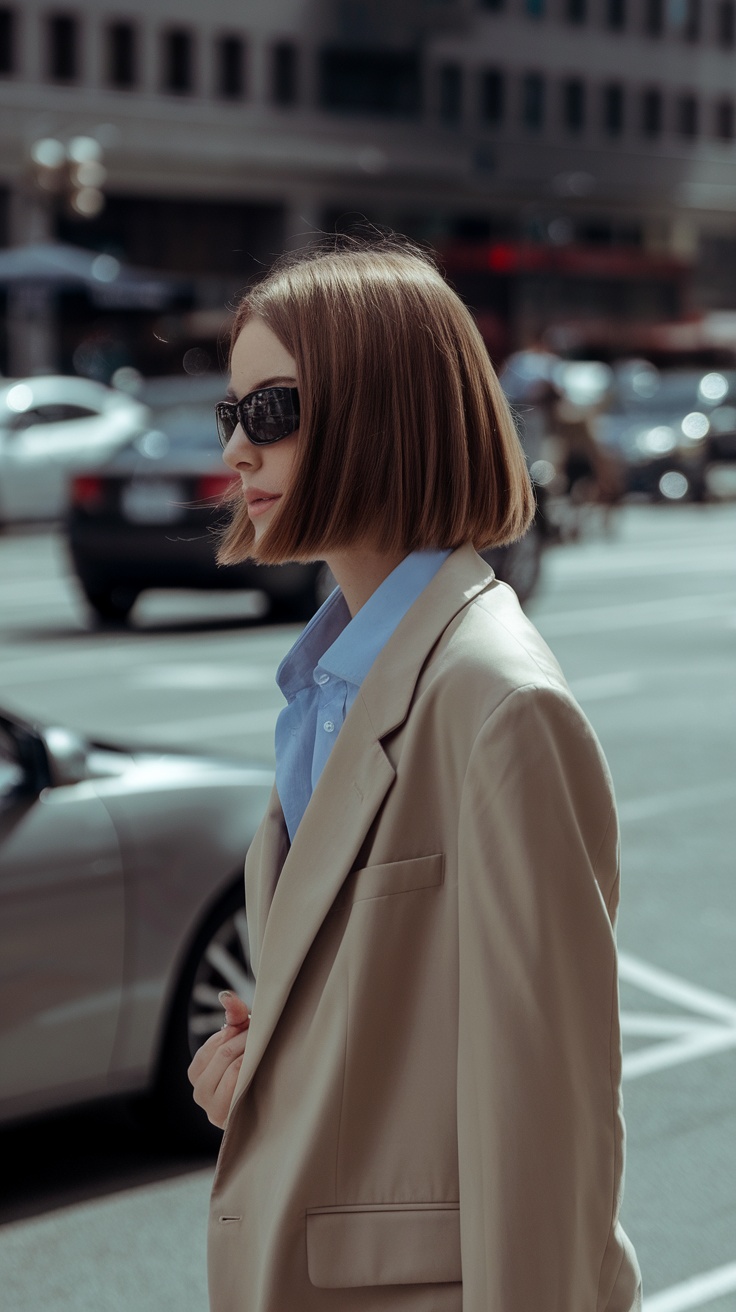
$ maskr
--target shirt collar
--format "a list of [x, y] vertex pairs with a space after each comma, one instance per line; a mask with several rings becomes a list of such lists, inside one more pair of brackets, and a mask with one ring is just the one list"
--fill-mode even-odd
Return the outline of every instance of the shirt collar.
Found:
[[308, 624], [279, 667], [276, 678], [282, 692], [290, 702], [301, 689], [313, 685], [316, 667], [355, 686], [360, 686], [377, 656], [395, 629], [450, 553], [446, 551], [413, 551], [393, 570], [352, 619], [340, 589], [335, 590]]

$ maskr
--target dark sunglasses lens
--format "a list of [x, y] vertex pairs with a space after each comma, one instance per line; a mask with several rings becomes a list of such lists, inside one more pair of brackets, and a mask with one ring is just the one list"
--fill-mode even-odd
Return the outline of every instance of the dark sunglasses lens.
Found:
[[242, 407], [242, 411], [245, 429], [252, 442], [265, 444], [277, 441], [293, 433], [298, 426], [299, 420], [298, 398], [295, 405], [295, 389], [285, 388], [270, 388], [253, 394]]
[[237, 417], [235, 413], [235, 407], [227, 403], [221, 403], [216, 406], [216, 421], [219, 440], [223, 449], [227, 446], [233, 433], [237, 423]]

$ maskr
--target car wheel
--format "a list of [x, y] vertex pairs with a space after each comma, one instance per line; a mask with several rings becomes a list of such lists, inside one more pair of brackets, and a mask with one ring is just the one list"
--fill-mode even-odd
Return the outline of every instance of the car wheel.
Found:
[[519, 541], [503, 547], [487, 549], [480, 553], [484, 560], [493, 568], [499, 579], [511, 586], [522, 604], [531, 596], [538, 583], [541, 567], [542, 545], [542, 533], [536, 521]]
[[83, 585], [84, 592], [88, 603], [94, 613], [96, 620], [101, 624], [109, 626], [124, 625], [127, 621], [138, 596], [137, 591], [123, 587], [99, 588]]
[[230, 989], [251, 1005], [256, 982], [251, 967], [242, 881], [217, 905], [200, 932], [189, 954], [179, 981], [160, 1054], [154, 1089], [140, 1105], [144, 1120], [154, 1130], [170, 1140], [195, 1148], [218, 1150], [222, 1132], [209, 1123], [203, 1110], [194, 1102], [187, 1072], [192, 1057], [207, 1039], [222, 1026], [224, 1014], [217, 995], [222, 989]]

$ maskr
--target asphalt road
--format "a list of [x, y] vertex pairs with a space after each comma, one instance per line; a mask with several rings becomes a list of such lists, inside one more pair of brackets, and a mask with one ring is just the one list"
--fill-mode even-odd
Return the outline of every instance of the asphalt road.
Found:
[[[627, 507], [608, 538], [593, 531], [581, 543], [548, 552], [542, 589], [528, 610], [553, 648], [603, 743], [617, 788], [623, 833], [623, 891], [619, 930], [628, 1142], [624, 1223], [638, 1250], [645, 1278], [646, 1312], [680, 1312], [691, 1307], [736, 1312], [736, 671], [736, 507]], [[275, 667], [296, 636], [297, 627], [261, 625], [255, 598], [151, 594], [139, 604], [131, 631], [117, 635], [91, 631], [56, 536], [24, 532], [0, 539], [0, 701], [36, 718], [58, 721], [103, 738], [192, 747], [272, 762], [272, 730], [281, 700], [272, 680]], [[167, 1312], [205, 1312], [204, 1231], [210, 1163], [168, 1156], [147, 1141], [124, 1107], [115, 1103], [0, 1132], [0, 1303], [14, 1312]]]

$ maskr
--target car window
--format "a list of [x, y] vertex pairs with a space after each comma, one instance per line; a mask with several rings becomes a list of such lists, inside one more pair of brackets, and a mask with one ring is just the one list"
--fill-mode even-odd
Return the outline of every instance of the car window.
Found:
[[38, 405], [13, 416], [8, 422], [8, 426], [11, 431], [21, 431], [32, 426], [64, 422], [95, 417], [99, 412], [77, 404], [59, 403], [50, 403], [43, 405]]

